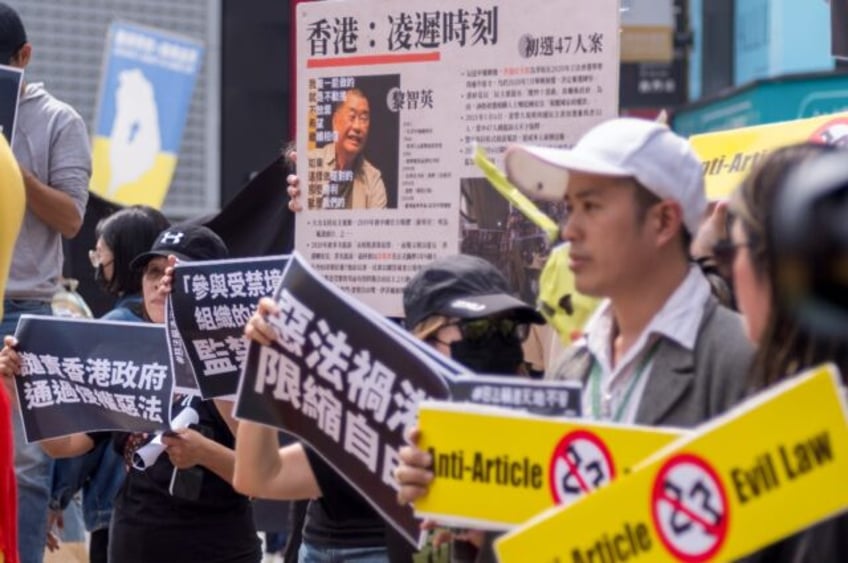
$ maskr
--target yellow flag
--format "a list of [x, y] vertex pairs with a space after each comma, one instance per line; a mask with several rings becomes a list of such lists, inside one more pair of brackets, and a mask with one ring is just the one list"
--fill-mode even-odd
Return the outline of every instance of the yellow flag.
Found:
[[483, 172], [486, 178], [498, 192], [531, 221], [543, 230], [551, 241], [559, 240], [560, 231], [558, 224], [540, 210], [534, 203], [509, 182], [505, 175], [499, 170], [495, 164], [488, 159], [484, 150], [479, 145], [474, 148], [473, 160]]

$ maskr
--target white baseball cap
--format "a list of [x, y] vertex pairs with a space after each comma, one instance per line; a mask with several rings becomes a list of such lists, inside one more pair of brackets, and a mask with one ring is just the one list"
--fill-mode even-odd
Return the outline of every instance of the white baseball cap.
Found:
[[707, 201], [704, 186], [702, 164], [687, 140], [674, 133], [666, 126], [657, 122], [633, 118], [617, 118], [602, 123], [589, 130], [571, 150], [524, 145], [514, 145], [508, 148], [505, 155], [505, 169], [510, 181], [529, 196], [547, 200], [560, 201], [564, 198], [570, 170], [613, 177], [632, 177], [661, 199], [673, 199], [682, 207], [684, 225], [692, 236], [696, 233], [707, 208]]

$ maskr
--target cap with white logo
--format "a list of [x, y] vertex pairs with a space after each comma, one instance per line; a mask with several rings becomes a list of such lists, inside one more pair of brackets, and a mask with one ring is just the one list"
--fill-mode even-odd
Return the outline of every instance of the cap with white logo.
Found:
[[207, 227], [198, 225], [182, 226], [171, 227], [161, 232], [150, 250], [135, 257], [129, 266], [133, 269], [138, 270], [144, 268], [150, 260], [156, 257], [173, 255], [182, 260], [188, 261], [199, 260], [210, 260], [227, 258], [229, 253], [225, 243], [217, 234]]

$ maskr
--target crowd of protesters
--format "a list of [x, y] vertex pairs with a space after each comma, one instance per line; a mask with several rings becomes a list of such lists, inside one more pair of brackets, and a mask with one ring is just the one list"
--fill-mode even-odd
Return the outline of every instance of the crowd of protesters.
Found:
[[[766, 389], [824, 361], [848, 371], [848, 339], [821, 334], [799, 320], [779, 295], [773, 222], [776, 202], [788, 187], [787, 178], [845, 150], [806, 143], [777, 150], [760, 162], [727, 202], [707, 202], [702, 164], [688, 142], [660, 123], [622, 117], [596, 125], [569, 151], [520, 145], [509, 148], [504, 159], [510, 181], [527, 193], [565, 204], [561, 236], [576, 291], [598, 301], [593, 314], [569, 347], [543, 369], [545, 379], [580, 381], [583, 417], [596, 421], [691, 429]], [[72, 238], [81, 226], [90, 171], [89, 141], [79, 115], [35, 84], [24, 84], [14, 147], [0, 138], [0, 190], [3, 200], [0, 228], [0, 280], [4, 343], [0, 360], [0, 563], [33, 563], [43, 561], [49, 511], [62, 508], [82, 488], [92, 561], [117, 563], [258, 562], [262, 557], [251, 508], [251, 497], [309, 502], [287, 551], [300, 562], [357, 562], [412, 561], [414, 551], [355, 488], [306, 443], [280, 446], [276, 429], [232, 418], [232, 402], [174, 395], [174, 414], [192, 408], [199, 424], [161, 437], [166, 452], [145, 469], [133, 463], [133, 455], [154, 436], [121, 432], [80, 433], [26, 445], [15, 405], [13, 377], [22, 373], [13, 332], [21, 313], [50, 314], [49, 301], [58, 286], [62, 262], [61, 237]], [[403, 293], [405, 326], [418, 339], [472, 371], [527, 378], [524, 344], [531, 326], [546, 322], [538, 311], [515, 297], [507, 279], [484, 259], [459, 254], [434, 261], [412, 276]], [[219, 236], [204, 226], [170, 226], [161, 212], [132, 206], [100, 222], [90, 256], [96, 279], [117, 301], [105, 320], [163, 323], [175, 262], [226, 258], [229, 250]], [[842, 514], [748, 556], [749, 561], [823, 562], [848, 560], [848, 518]], [[412, 429], [394, 473], [401, 505], [425, 496], [434, 477], [431, 455], [418, 447], [423, 429]], [[448, 544], [451, 561], [494, 561], [493, 541], [498, 535], [478, 530], [448, 530], [426, 521], [433, 544]], [[26, 67], [33, 52], [16, 12], [0, 2], [0, 59], [13, 66]], [[243, 333], [261, 346], [275, 339], [269, 318], [281, 313], [274, 299], [262, 298]], [[288, 179], [289, 208], [298, 213], [304, 206], [296, 176]], [[174, 492], [173, 479], [178, 471], [187, 492]]]

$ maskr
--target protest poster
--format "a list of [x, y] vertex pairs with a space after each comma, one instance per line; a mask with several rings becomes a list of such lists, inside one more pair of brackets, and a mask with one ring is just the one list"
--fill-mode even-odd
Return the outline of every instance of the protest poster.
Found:
[[165, 305], [165, 324], [169, 358], [172, 371], [174, 375], [174, 392], [187, 395], [199, 396], [200, 395], [194, 370], [188, 358], [184, 342], [178, 330], [174, 316], [171, 299], [167, 299]]
[[578, 381], [561, 381], [535, 380], [524, 377], [514, 377], [499, 375], [474, 374], [461, 376], [448, 380], [452, 402], [469, 402], [482, 405], [523, 410], [539, 415], [577, 417], [581, 416], [582, 408], [581, 402], [582, 384]]
[[412, 544], [417, 544], [418, 528], [410, 507], [397, 505], [395, 483], [392, 472], [397, 463], [397, 451], [404, 444], [403, 431], [417, 420], [417, 403], [428, 398], [446, 398], [449, 392], [442, 375], [444, 368], [373, 318], [373, 314], [322, 278], [296, 252], [289, 260], [274, 298], [281, 308], [281, 315], [268, 319], [278, 337], [270, 347], [250, 343], [246, 364], [239, 385], [235, 416], [285, 430], [308, 444], [373, 505], [376, 510]]
[[123, 22], [114, 22], [110, 26], [106, 43], [93, 138], [91, 191], [108, 199], [125, 205], [144, 204], [157, 208], [162, 206], [176, 168], [179, 149], [197, 76], [203, 57], [203, 44], [194, 39], [151, 28]]
[[579, 382], [565, 381], [534, 380], [521, 375], [511, 376], [503, 374], [479, 374], [473, 372], [450, 357], [446, 356], [414, 336], [398, 324], [364, 306], [360, 311], [370, 316], [372, 320], [410, 346], [419, 350], [440, 368], [440, 372], [449, 388], [450, 399], [454, 402], [469, 402], [477, 404], [524, 410], [536, 414], [580, 417], [582, 412], [581, 395], [582, 386]]
[[703, 164], [705, 185], [708, 197], [714, 200], [728, 197], [741, 183], [751, 170], [773, 150], [793, 143], [810, 142], [829, 144], [842, 147], [848, 146], [848, 112], [771, 124], [754, 126], [691, 136], [690, 142]]
[[[632, 473], [572, 505], [548, 510], [501, 538], [494, 546], [501, 562], [529, 561], [680, 561], [693, 562], [734, 560], [848, 509], [848, 487], [844, 486], [848, 469], [848, 416], [837, 369], [826, 365], [777, 386], [744, 403], [727, 414], [681, 437], [634, 467]], [[804, 416], [786, 416], [801, 412]]]
[[[176, 328], [185, 346], [185, 352], [196, 381], [195, 385], [204, 399], [235, 395], [239, 377], [247, 352], [247, 341], [243, 336], [244, 327], [253, 313], [260, 298], [273, 295], [279, 282], [288, 257], [283, 256], [205, 261], [178, 262], [175, 267], [170, 299]], [[177, 347], [172, 345], [172, 351], [176, 352]]]
[[629, 471], [630, 467], [679, 437], [683, 431], [593, 422], [574, 418], [559, 418], [533, 415], [511, 410], [438, 401], [428, 401], [421, 404], [419, 412], [421, 433], [420, 447], [432, 454], [435, 477], [425, 497], [415, 502], [415, 514], [447, 524], [486, 529], [508, 529], [523, 523], [543, 510], [554, 506], [571, 504]]
[[461, 251], [486, 257], [518, 282], [520, 295], [530, 297], [547, 248], [547, 236], [512, 210], [507, 203], [488, 183], [471, 158], [470, 145], [477, 142], [497, 163], [511, 142], [568, 147], [593, 125], [618, 115], [619, 3], [615, 0], [597, 0], [588, 11], [580, 0], [563, 0], [554, 7], [544, 0], [517, 2], [482, 0], [460, 5], [449, 0], [412, 0], [401, 4], [387, 0], [360, 0], [344, 2], [306, 2], [296, 5], [297, 145], [303, 211], [296, 216], [296, 248], [330, 281], [386, 316], [401, 316], [401, 289], [422, 264]]
[[6, 138], [10, 147], [12, 146], [15, 130], [15, 125], [23, 77], [23, 70], [18, 68], [4, 65], [0, 65], [0, 131]]
[[27, 442], [32, 442], [79, 432], [118, 430], [133, 432], [151, 432], [169, 429], [173, 380], [169, 367], [164, 327], [154, 324], [101, 321], [22, 315], [15, 334], [22, 365], [22, 375], [14, 379]]

